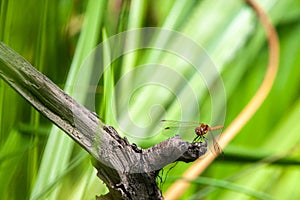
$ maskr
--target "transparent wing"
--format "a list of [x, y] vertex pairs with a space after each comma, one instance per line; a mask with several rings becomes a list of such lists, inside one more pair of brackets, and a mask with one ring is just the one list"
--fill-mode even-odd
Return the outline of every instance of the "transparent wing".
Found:
[[182, 136], [181, 137], [184, 135], [189, 135], [193, 137], [196, 136], [195, 133], [195, 128], [200, 125], [199, 124], [198, 122], [185, 121], [167, 120], [161, 120], [162, 133], [167, 136], [170, 137], [176, 135], [174, 134], [178, 134]]
[[189, 121], [185, 121], [169, 120], [161, 120], [161, 124], [165, 127], [165, 126], [176, 127], [195, 127], [199, 126], [199, 123], [197, 122]]
[[217, 128], [219, 129], [210, 130], [205, 136], [207, 139], [208, 147], [211, 152], [216, 155], [222, 154], [222, 155], [224, 154], [222, 150], [217, 141], [217, 140], [219, 137], [221, 133], [220, 129], [222, 128]]

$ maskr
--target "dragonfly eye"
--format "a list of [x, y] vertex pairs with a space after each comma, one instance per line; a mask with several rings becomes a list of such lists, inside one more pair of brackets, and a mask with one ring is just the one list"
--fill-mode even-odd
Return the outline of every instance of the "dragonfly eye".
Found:
[[209, 129], [209, 126], [206, 124], [201, 124], [199, 128], [201, 130], [199, 130], [203, 135], [207, 133]]

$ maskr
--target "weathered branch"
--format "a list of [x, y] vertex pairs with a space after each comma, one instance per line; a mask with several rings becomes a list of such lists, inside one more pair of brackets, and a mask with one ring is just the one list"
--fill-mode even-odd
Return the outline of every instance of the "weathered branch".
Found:
[[65, 93], [45, 76], [32, 67], [26, 60], [4, 44], [0, 42], [0, 77], [4, 80], [41, 113], [59, 127], [92, 155], [94, 165], [98, 170], [98, 175], [106, 184], [110, 191], [107, 195], [99, 197], [99, 199], [162, 199], [161, 193], [156, 183], [156, 178], [159, 170], [168, 164], [177, 161], [189, 162], [193, 161], [205, 153], [207, 148], [206, 143], [189, 143], [182, 140], [177, 136], [164, 141], [148, 149], [140, 149], [134, 144], [130, 144], [126, 138], [121, 138], [117, 132], [111, 127], [106, 125], [100, 121], [96, 114], [90, 111], [78, 103]]

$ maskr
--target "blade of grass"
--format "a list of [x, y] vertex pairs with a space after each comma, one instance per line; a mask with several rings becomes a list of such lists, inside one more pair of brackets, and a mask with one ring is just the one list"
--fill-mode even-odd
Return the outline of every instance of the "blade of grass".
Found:
[[[144, 17], [145, 13], [146, 1], [142, 0], [133, 0], [131, 3], [128, 20], [128, 30], [135, 29], [141, 27], [143, 21], [145, 16]], [[122, 66], [121, 68], [122, 72], [120, 73], [124, 74], [132, 70], [133, 69], [136, 62], [137, 57], [137, 53], [134, 52], [124, 56]], [[134, 42], [137, 42], [140, 36], [135, 34], [130, 34], [128, 39], [125, 44], [126, 48], [132, 49], [138, 45]]]
[[[18, 175], [23, 171], [18, 167], [24, 163], [26, 152], [31, 148], [26, 141], [19, 132], [14, 129], [9, 132], [8, 137], [0, 148], [0, 182], [6, 184], [2, 184], [0, 188], [1, 199], [17, 199], [20, 197], [18, 193], [12, 193], [7, 191], [13, 191], [11, 185], [19, 188], [19, 193], [24, 194], [29, 188], [26, 187], [27, 181], [25, 178], [26, 174], [22, 180]], [[17, 185], [16, 183], [17, 180]]]
[[[67, 163], [67, 168], [50, 182], [46, 185], [40, 193], [35, 196], [36, 199], [40, 199], [49, 198], [48, 196], [52, 196], [53, 194], [52, 192], [57, 189], [57, 186], [61, 183], [61, 179], [62, 179], [68, 175], [72, 170], [87, 158], [87, 153], [82, 151], [75, 157]], [[63, 196], [64, 192], [68, 193], [69, 191], [61, 191], [61, 192], [56, 194], [58, 199], [60, 195]], [[77, 193], [79, 196], [80, 197], [82, 196], [83, 192], [79, 193], [81, 192], [77, 191]]]
[[[116, 111], [115, 107], [116, 103], [114, 93], [114, 75], [111, 63], [110, 66], [103, 66], [105, 67], [103, 76], [104, 80], [103, 91], [103, 97], [102, 101], [103, 103], [100, 108], [104, 108], [105, 109], [104, 113], [105, 119], [107, 124], [116, 126], [116, 123], [114, 117], [115, 115], [116, 117]], [[104, 57], [103, 61], [103, 65], [111, 60], [111, 47], [110, 47], [108, 42], [104, 42], [103, 48], [103, 57]], [[103, 41], [105, 41], [108, 39], [107, 36], [105, 29], [103, 31]]]
[[[130, 5], [130, 9], [128, 19], [127, 29], [129, 30], [136, 29], [142, 26], [142, 23], [144, 19], [145, 15], [145, 11], [147, 2], [143, 0], [139, 1], [140, 0], [133, 0]], [[127, 80], [126, 84], [122, 84], [120, 90], [121, 91], [129, 91], [129, 86], [133, 84], [132, 82], [133, 80], [132, 76], [131, 71], [135, 69], [136, 65], [135, 67], [138, 57], [138, 53], [134, 51], [124, 55], [122, 55], [122, 64], [120, 72], [121, 76], [128, 74], [128, 75], [132, 77], [126, 79]], [[141, 36], [139, 33], [134, 31], [127, 35], [125, 46], [124, 48], [127, 49], [136, 49], [138, 46], [137, 42], [138, 43]], [[122, 108], [126, 107], [126, 102], [124, 101], [119, 101], [115, 103], [117, 103], [118, 107]], [[127, 93], [125, 92], [120, 92], [122, 93], [118, 94], [119, 98], [122, 99], [126, 99]], [[113, 120], [115, 125], [117, 125], [116, 119], [117, 117], [116, 113], [112, 116], [106, 116], [108, 117], [112, 120]], [[113, 109], [116, 111], [116, 108]]]
[[[39, 71], [43, 72], [45, 67], [45, 60], [47, 45], [47, 40], [48, 38], [52, 38], [54, 36], [53, 32], [47, 34], [46, 28], [49, 15], [49, 1], [47, 0], [43, 2], [42, 7], [42, 12], [43, 14], [41, 18], [39, 19], [38, 24], [38, 32], [36, 45], [35, 49], [37, 49], [36, 55], [32, 65], [36, 66]], [[28, 155], [28, 159], [32, 162], [28, 162], [28, 168], [27, 166], [29, 176], [33, 178], [30, 180], [36, 180], [36, 174], [38, 170], [38, 161], [39, 153], [40, 149], [36, 148], [33, 148]], [[41, 115], [32, 107], [31, 108], [30, 121], [30, 125], [35, 128], [38, 128], [40, 124], [40, 119]], [[31, 137], [31, 141], [34, 145], [39, 143], [39, 137], [37, 137], [33, 134]], [[34, 182], [30, 181], [28, 185], [30, 185], [30, 192], [34, 186]]]
[[[47, 188], [47, 185], [61, 175], [65, 170], [73, 148], [73, 141], [61, 132], [57, 127], [53, 126], [51, 130], [47, 145], [44, 152], [41, 165], [39, 171], [35, 185], [31, 195], [30, 199], [36, 199], [37, 196], [41, 195], [40, 193], [44, 191], [44, 188]], [[106, 3], [103, 1], [89, 1], [86, 12], [86, 17], [82, 31], [76, 49], [64, 91], [68, 93], [79, 102], [83, 103], [85, 98], [85, 91], [81, 94], [72, 94], [72, 85], [76, 79], [79, 74], [77, 74], [80, 68], [81, 63], [91, 50], [95, 46], [98, 39], [99, 31], [101, 23], [103, 19], [103, 12], [99, 12], [99, 10], [104, 12]], [[59, 188], [58, 186], [55, 191], [50, 194], [49, 199], [57, 199]], [[86, 74], [92, 74], [92, 69], [86, 69]], [[87, 85], [87, 83], [82, 83], [83, 85]], [[87, 78], [86, 82], [90, 81]]]

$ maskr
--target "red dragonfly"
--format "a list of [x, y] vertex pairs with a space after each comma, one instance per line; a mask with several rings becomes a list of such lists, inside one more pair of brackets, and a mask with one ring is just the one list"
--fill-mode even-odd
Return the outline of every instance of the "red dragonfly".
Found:
[[211, 127], [207, 124], [195, 122], [187, 121], [166, 120], [161, 120], [163, 126], [163, 130], [165, 131], [180, 132], [185, 132], [189, 131], [194, 130], [196, 136], [193, 141], [194, 142], [207, 142], [209, 143], [209, 147], [212, 152], [218, 155], [221, 154], [223, 155], [223, 152], [221, 148], [217, 142], [214, 136], [213, 131], [222, 129], [224, 127], [222, 126], [217, 126]]

